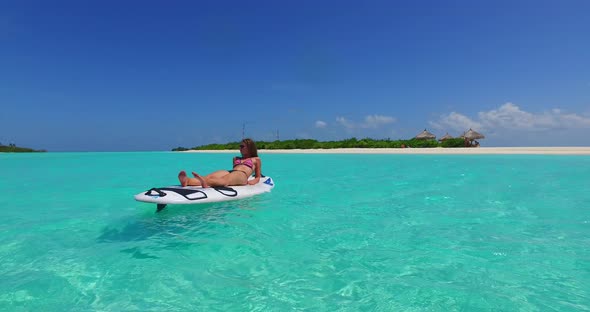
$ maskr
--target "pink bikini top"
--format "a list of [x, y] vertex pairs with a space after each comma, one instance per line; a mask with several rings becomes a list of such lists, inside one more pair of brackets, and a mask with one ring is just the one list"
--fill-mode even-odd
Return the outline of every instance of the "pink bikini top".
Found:
[[243, 159], [239, 158], [236, 157], [235, 161], [234, 159], [234, 167], [238, 166], [239, 165], [244, 165], [252, 169], [253, 169], [253, 162], [251, 158]]

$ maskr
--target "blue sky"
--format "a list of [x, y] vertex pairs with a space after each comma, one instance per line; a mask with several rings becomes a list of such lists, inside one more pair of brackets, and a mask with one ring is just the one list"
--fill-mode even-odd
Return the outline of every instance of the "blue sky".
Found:
[[116, 151], [159, 150], [241, 140], [243, 124], [246, 136], [259, 140], [274, 140], [279, 133], [279, 139], [308, 138], [335, 140], [353, 137], [407, 139], [426, 128], [440, 137], [446, 133], [457, 136], [470, 127], [487, 135], [481, 146], [590, 146], [590, 34], [589, 1], [208, 1], [0, 1], [0, 143], [59, 151]]

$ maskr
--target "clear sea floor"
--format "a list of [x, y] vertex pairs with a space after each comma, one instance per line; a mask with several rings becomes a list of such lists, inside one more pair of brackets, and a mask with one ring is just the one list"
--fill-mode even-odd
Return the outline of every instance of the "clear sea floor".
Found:
[[155, 152], [147, 153], [76, 153], [0, 154], [0, 311], [278, 311], [297, 310], [320, 311], [590, 311], [590, 156], [495, 155], [434, 155], [262, 154], [264, 173], [277, 182], [272, 192], [239, 201], [185, 206], [169, 206], [158, 214], [154, 205], [136, 202], [133, 195], [153, 187], [177, 184], [176, 175], [182, 169], [201, 173], [230, 168], [232, 154], [213, 154]]

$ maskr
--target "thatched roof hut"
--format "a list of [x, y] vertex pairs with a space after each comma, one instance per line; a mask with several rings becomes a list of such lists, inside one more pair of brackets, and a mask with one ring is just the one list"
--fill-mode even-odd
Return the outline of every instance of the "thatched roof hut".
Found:
[[482, 139], [486, 137], [482, 134], [475, 131], [470, 128], [462, 137], [466, 138], [470, 140]]
[[425, 129], [423, 131], [417, 135], [416, 135], [415, 139], [431, 140], [436, 138], [437, 137], [433, 134], [429, 132]]
[[450, 136], [447, 132], [444, 136], [439, 139], [439, 141], [442, 141], [440, 142], [447, 140], [447, 139], [451, 139], [454, 137]]
[[465, 146], [468, 147], [479, 147], [479, 142], [475, 141], [475, 143], [472, 141], [479, 139], [485, 138], [486, 137], [482, 134], [473, 130], [470, 128], [469, 130], [463, 133], [463, 134], [459, 137], [464, 139], [465, 141]]

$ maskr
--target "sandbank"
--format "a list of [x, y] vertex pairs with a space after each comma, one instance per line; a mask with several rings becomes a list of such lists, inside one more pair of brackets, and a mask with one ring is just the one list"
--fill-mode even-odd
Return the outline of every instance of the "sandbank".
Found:
[[[590, 147], [479, 147], [477, 148], [353, 148], [331, 149], [299, 149], [277, 150], [270, 150], [258, 149], [259, 153], [264, 154], [421, 154], [444, 155], [475, 155], [498, 154], [527, 154], [550, 155], [590, 155]], [[238, 151], [232, 150], [189, 150], [184, 152], [209, 153], [235, 153]]]

